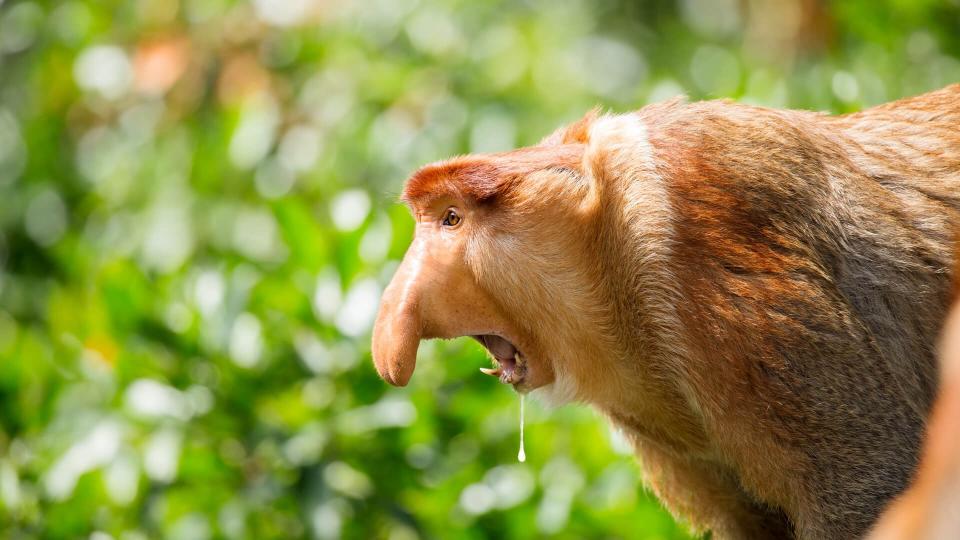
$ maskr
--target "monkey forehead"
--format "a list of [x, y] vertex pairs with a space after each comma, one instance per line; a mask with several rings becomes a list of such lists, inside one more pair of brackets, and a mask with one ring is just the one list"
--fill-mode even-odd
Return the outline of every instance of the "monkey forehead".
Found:
[[426, 165], [415, 172], [406, 183], [401, 199], [411, 206], [425, 206], [437, 198], [444, 196], [469, 197], [479, 200], [487, 199], [495, 193], [498, 185], [506, 181], [504, 173], [493, 160], [485, 156], [463, 156]]
[[560, 169], [580, 171], [584, 147], [581, 143], [552, 146], [533, 146], [502, 153], [461, 156], [427, 165], [416, 171], [406, 183], [401, 199], [413, 208], [426, 206], [439, 197], [448, 196], [480, 202], [505, 194], [519, 183], [527, 175], [547, 169]]

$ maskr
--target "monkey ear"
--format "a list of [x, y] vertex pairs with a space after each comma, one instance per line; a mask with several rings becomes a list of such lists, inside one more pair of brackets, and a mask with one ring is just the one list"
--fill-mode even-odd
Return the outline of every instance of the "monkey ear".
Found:
[[543, 139], [539, 144], [541, 146], [556, 146], [570, 144], [586, 144], [589, 138], [589, 129], [596, 119], [600, 117], [601, 113], [601, 109], [598, 105], [585, 114], [582, 118], [571, 124], [558, 129]]

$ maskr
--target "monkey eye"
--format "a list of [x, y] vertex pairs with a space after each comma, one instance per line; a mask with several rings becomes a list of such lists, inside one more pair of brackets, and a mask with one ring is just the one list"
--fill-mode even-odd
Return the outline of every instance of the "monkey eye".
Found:
[[448, 208], [445, 213], [443, 217], [442, 224], [445, 227], [451, 227], [449, 228], [457, 227], [462, 221], [462, 217], [455, 208]]

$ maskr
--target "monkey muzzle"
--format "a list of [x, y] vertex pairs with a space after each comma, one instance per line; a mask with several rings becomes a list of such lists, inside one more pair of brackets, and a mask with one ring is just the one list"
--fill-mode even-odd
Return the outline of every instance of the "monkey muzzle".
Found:
[[443, 260], [445, 253], [432, 253], [427, 242], [415, 239], [404, 259], [383, 295], [372, 337], [372, 356], [378, 372], [384, 380], [394, 385], [403, 386], [407, 384], [415, 368], [418, 347], [420, 340], [438, 338], [449, 339], [469, 336], [480, 342], [492, 356], [495, 366], [482, 371], [518, 388], [528, 380], [529, 367], [523, 352], [509, 338], [511, 325], [482, 290], [477, 287], [473, 278], [462, 263]]

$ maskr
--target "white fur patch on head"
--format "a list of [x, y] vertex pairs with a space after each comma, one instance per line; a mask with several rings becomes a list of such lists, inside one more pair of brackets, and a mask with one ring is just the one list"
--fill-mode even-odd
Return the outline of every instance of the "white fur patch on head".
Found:
[[532, 391], [530, 394], [549, 407], [556, 408], [572, 402], [577, 399], [577, 387], [576, 382], [572, 376], [564, 372], [558, 372], [553, 383], [543, 386]]
[[644, 157], [649, 157], [649, 152], [646, 126], [636, 114], [622, 114], [620, 115], [607, 115], [597, 118], [592, 124], [588, 132], [588, 154], [602, 148], [606, 151], [623, 152], [629, 154], [622, 157], [629, 159], [636, 159], [639, 152]]
[[646, 126], [642, 120], [635, 114], [603, 116], [594, 121], [589, 130], [587, 147], [583, 157], [584, 170], [589, 170], [598, 181], [603, 181], [606, 171], [615, 171], [621, 176], [626, 176], [629, 182], [642, 184], [663, 182], [656, 175], [654, 163]]
[[[619, 194], [623, 223], [632, 236], [627, 256], [634, 258], [627, 266], [636, 270], [636, 275], [643, 277], [635, 282], [637, 296], [642, 298], [648, 326], [653, 329], [666, 363], [688, 357], [684, 335], [675, 307], [681, 300], [682, 296], [677, 288], [677, 279], [669, 270], [674, 233], [673, 216], [667, 182], [658, 171], [655, 150], [651, 143], [647, 125], [638, 114], [605, 115], [595, 120], [589, 130], [589, 138], [583, 159], [584, 168], [592, 174], [597, 191], [611, 191]], [[691, 391], [684, 394], [694, 411], [701, 410]], [[683, 380], [682, 374], [678, 373], [678, 380]]]

